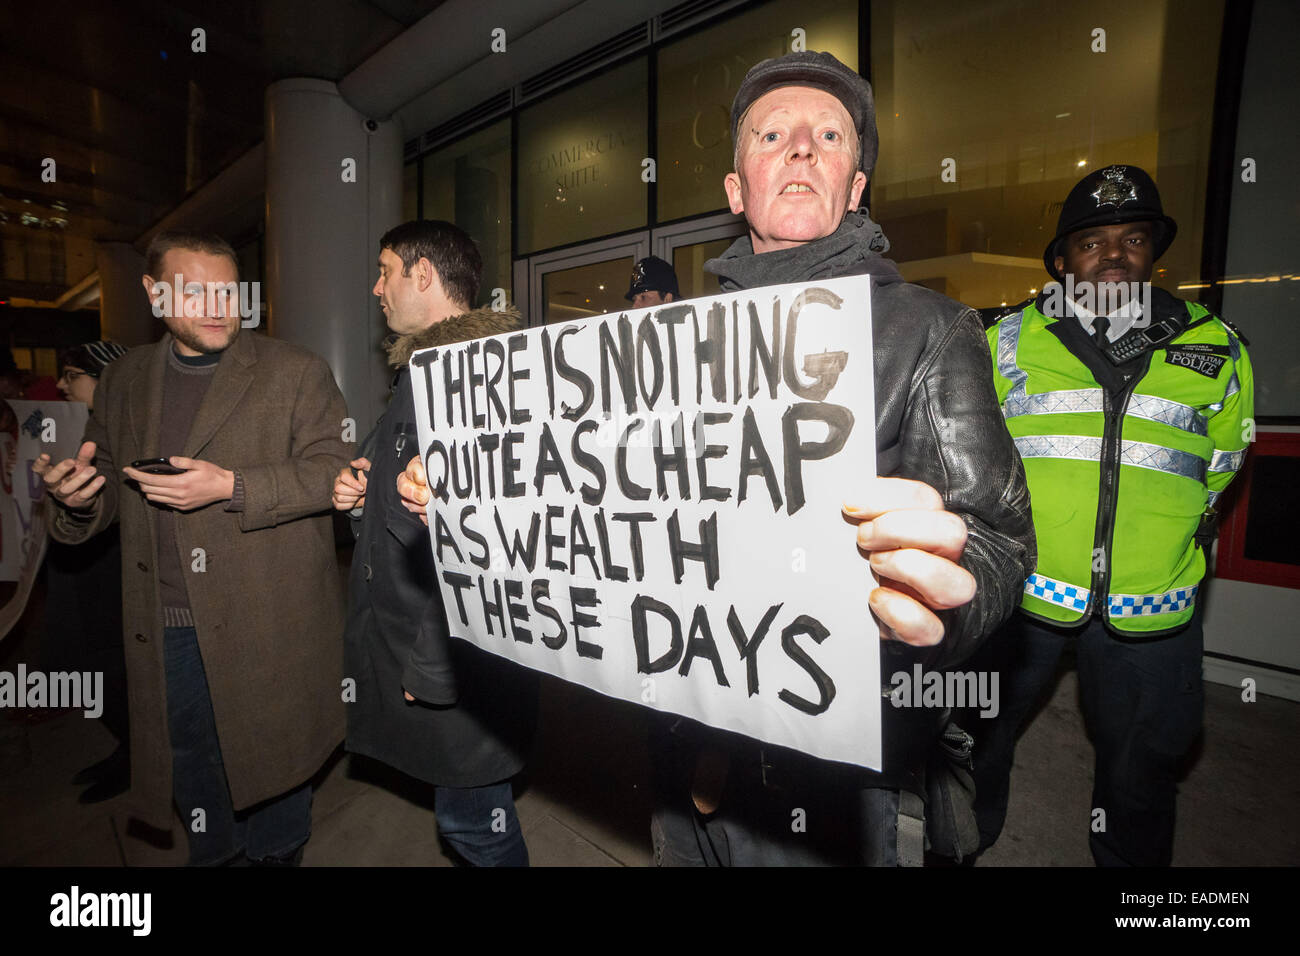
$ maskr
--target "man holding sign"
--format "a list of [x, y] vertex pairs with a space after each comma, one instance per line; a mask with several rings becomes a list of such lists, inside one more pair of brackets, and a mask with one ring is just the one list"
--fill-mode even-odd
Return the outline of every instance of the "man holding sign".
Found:
[[[930, 668], [947, 668], [965, 659], [1010, 613], [1036, 556], [1023, 470], [1004, 426], [986, 369], [987, 350], [975, 312], [903, 280], [891, 262], [878, 255], [888, 247], [877, 227], [858, 210], [878, 148], [870, 85], [827, 53], [794, 53], [755, 65], [743, 81], [731, 109], [737, 169], [724, 180], [731, 211], [745, 214], [751, 232], [707, 265], [726, 290], [860, 274], [871, 275], [878, 477], [844, 490], [843, 515], [858, 524], [857, 541], [881, 584], [869, 593], [870, 608], [881, 626], [883, 680], [919, 661]], [[880, 774], [833, 765], [708, 732], [695, 760], [690, 805], [666, 806], [656, 817], [656, 856], [661, 862], [738, 864], [816, 862], [851, 858], [877, 865], [918, 864], [921, 857], [919, 828], [904, 819], [916, 817], [925, 763], [943, 723], [944, 711], [908, 710], [883, 708], [884, 766]], [[831, 849], [833, 829], [807, 811], [805, 796], [854, 819], [860, 840], [837, 858]]]
[[[710, 264], [728, 294], [584, 320], [412, 356], [421, 455], [397, 482], [408, 507], [432, 519], [431, 541], [452, 633], [527, 666], [682, 717], [659, 741], [663, 805], [653, 825], [658, 861], [689, 864], [920, 863], [923, 771], [946, 714], [942, 702], [907, 712], [880, 706], [880, 684], [913, 664], [942, 669], [961, 661], [1009, 614], [1035, 558], [1024, 475], [990, 385], [987, 347], [975, 312], [903, 280], [877, 250], [878, 229], [856, 210], [875, 156], [874, 120], [868, 84], [826, 54], [796, 54], [761, 64], [746, 77], [733, 110], [739, 170], [725, 181], [732, 211], [746, 214], [751, 233]], [[869, 609], [886, 639], [877, 649]], [[884, 586], [869, 588], [868, 566]]]

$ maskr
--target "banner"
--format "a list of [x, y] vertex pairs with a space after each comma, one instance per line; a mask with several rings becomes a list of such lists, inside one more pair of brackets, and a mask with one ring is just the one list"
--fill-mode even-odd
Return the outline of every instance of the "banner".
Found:
[[503, 657], [604, 693], [820, 757], [880, 768], [879, 636], [866, 599], [875, 581], [840, 508], [876, 470], [869, 278], [853, 277], [808, 284], [777, 286], [579, 320], [418, 352], [410, 360], [420, 448], [431, 490], [430, 535], [451, 634]]
[[88, 410], [85, 404], [60, 401], [0, 400], [0, 582], [12, 582], [14, 586], [0, 583], [0, 592], [6, 603], [0, 609], [0, 638], [4, 637], [23, 614], [36, 574], [45, 555], [50, 504], [45, 498], [43, 481], [31, 473], [32, 464], [41, 453], [49, 453], [53, 462], [76, 456], [88, 417]]

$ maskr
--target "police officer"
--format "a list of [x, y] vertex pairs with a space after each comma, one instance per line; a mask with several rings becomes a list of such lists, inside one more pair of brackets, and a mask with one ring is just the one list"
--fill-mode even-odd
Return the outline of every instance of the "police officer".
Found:
[[624, 298], [633, 303], [633, 308], [644, 308], [671, 302], [680, 297], [678, 281], [672, 266], [663, 259], [652, 255], [638, 261], [634, 266], [629, 289]]
[[1168, 865], [1171, 858], [1178, 766], [1200, 732], [1202, 715], [1200, 586], [1213, 527], [1214, 505], [1243, 462], [1253, 408], [1253, 378], [1243, 341], [1234, 328], [1202, 307], [1149, 286], [1152, 269], [1176, 236], [1176, 222], [1164, 215], [1156, 186], [1146, 171], [1117, 164], [1089, 174], [1070, 191], [1043, 262], [1056, 281], [987, 331], [1006, 424], [1024, 461], [1038, 540], [1038, 566], [1025, 583], [1019, 609], [979, 663], [1002, 671], [1002, 708], [993, 722], [974, 720], [977, 806], [982, 849], [996, 841], [1005, 817], [1015, 737], [1028, 712], [1051, 680], [1066, 639], [1076, 640], [1082, 706], [1097, 751], [1089, 844], [1098, 865]]

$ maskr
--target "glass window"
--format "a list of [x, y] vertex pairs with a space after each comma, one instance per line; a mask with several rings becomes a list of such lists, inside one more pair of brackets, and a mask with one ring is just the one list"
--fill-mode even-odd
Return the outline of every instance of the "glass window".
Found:
[[666, 46], [658, 53], [658, 121], [657, 216], [659, 223], [728, 207], [721, 181], [732, 168], [733, 150], [730, 127], [730, 105], [746, 72], [761, 60], [790, 52], [796, 29], [802, 30], [806, 50], [830, 52], [851, 68], [858, 69], [858, 3], [854, 0], [780, 0], [746, 12]]
[[510, 121], [503, 120], [422, 158], [424, 188], [422, 218], [450, 221], [465, 230], [476, 242], [483, 260], [484, 271], [477, 305], [489, 303], [496, 288], [512, 290], [510, 234]]
[[646, 184], [642, 179], [642, 161], [647, 155], [647, 61], [640, 58], [519, 112], [518, 200], [518, 254], [522, 254], [637, 228], [646, 225]]
[[1114, 163], [1138, 165], [1157, 180], [1166, 213], [1178, 221], [1178, 237], [1156, 266], [1153, 282], [1172, 292], [1199, 276], [1210, 136], [1224, 0], [1156, 0], [1143, 4], [1106, 0], [1080, 5], [1064, 0], [1029, 0], [973, 11], [965, 0], [939, 0], [921, 5], [892, 0], [871, 3], [871, 68], [880, 137], [880, 156], [872, 178], [872, 212], [893, 244], [889, 256], [899, 262], [905, 277], [979, 308], [1021, 302], [1049, 280], [1041, 259], [1070, 188], [1088, 172]]
[[[1295, 319], [1300, 310], [1300, 205], [1296, 201], [1295, 157], [1300, 149], [1300, 89], [1294, 81], [1291, 48], [1300, 29], [1300, 13], [1294, 4], [1280, 0], [1260, 0], [1253, 8], [1236, 137], [1237, 168], [1233, 170], [1225, 277], [1222, 284], [1222, 315], [1239, 326], [1250, 341], [1248, 350], [1255, 378], [1255, 415], [1300, 417], [1300, 332]], [[1243, 161], [1252, 158], [1258, 171], [1256, 181], [1243, 182]], [[1267, 169], [1292, 170], [1282, 175], [1264, 175]], [[1177, 293], [1192, 298], [1195, 290]]]
[[629, 256], [610, 259], [602, 262], [549, 272], [543, 275], [544, 323], [549, 323], [596, 316], [627, 309], [631, 306], [624, 297], [628, 289], [633, 266], [633, 258]]
[[704, 271], [703, 266], [708, 260], [719, 256], [734, 242], [734, 238], [721, 239], [679, 246], [673, 249], [672, 263], [678, 282], [681, 298], [685, 299], [715, 295], [721, 291], [717, 276]]

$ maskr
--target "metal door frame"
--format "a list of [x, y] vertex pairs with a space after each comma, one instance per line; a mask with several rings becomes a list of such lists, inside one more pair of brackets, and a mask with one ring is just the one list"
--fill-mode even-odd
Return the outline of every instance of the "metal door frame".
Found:
[[652, 244], [655, 255], [671, 263], [674, 250], [681, 246], [727, 238], [738, 238], [746, 233], [747, 227], [743, 215], [728, 212], [656, 228], [652, 232]]
[[525, 290], [526, 295], [516, 304], [525, 317], [530, 327], [544, 325], [543, 306], [543, 277], [550, 273], [624, 257], [631, 256], [634, 263], [650, 254], [650, 234], [648, 230], [636, 232], [518, 260], [515, 264], [515, 288]]
[[549, 273], [629, 256], [636, 262], [652, 253], [671, 263], [675, 248], [719, 239], [734, 238], [744, 235], [747, 229], [743, 215], [724, 213], [599, 240], [517, 260], [513, 267], [513, 283], [517, 294], [515, 303], [530, 327], [542, 325], [543, 277]]

